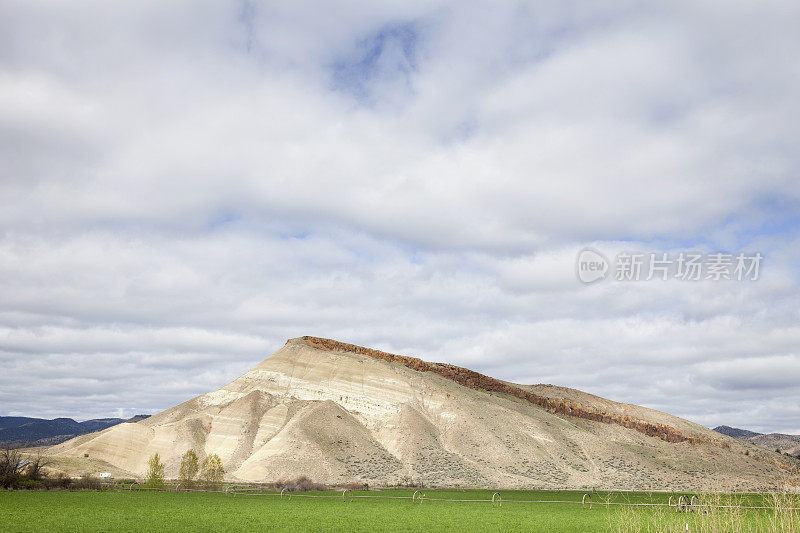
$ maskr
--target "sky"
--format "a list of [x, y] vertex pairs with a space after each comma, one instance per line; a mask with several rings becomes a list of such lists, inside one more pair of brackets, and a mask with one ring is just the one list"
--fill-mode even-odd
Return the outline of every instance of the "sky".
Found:
[[[33, 2], [1, 0], [0, 16], [0, 415], [87, 418], [154, 413], [230, 382], [298, 335], [313, 335], [458, 365], [519, 383], [552, 383], [662, 410], [708, 426], [724, 424], [758, 431], [800, 433], [800, 51], [800, 4], [793, 2], [483, 2], [218, 2]], [[621, 252], [762, 254], [758, 280], [614, 280], [581, 283], [576, 274], [576, 257], [587, 246], [612, 260]]]

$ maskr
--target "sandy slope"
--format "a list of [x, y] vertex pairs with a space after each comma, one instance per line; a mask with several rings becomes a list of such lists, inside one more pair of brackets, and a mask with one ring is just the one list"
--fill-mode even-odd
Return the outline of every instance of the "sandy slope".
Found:
[[[435, 485], [534, 487], [686, 488], [739, 490], [781, 487], [793, 463], [684, 420], [654, 410], [614, 402], [574, 390], [546, 385], [518, 386], [520, 390], [569, 405], [575, 416], [537, 405], [515, 393], [491, 392], [457, 383], [443, 374], [412, 369], [420, 364], [377, 359], [373, 351], [320, 339], [290, 339], [285, 346], [255, 368], [218, 390], [193, 399], [138, 423], [126, 423], [52, 447], [51, 453], [66, 457], [89, 456], [141, 476], [145, 472], [147, 458], [156, 451], [165, 459], [168, 475], [176, 475], [180, 456], [191, 447], [201, 454], [219, 453], [230, 479], [253, 481], [284, 479], [302, 474], [327, 483], [358, 481], [381, 484], [413, 480]], [[677, 435], [684, 442], [671, 442], [645, 433], [655, 424], [669, 428], [669, 436]], [[621, 426], [620, 419], [638, 428]]]

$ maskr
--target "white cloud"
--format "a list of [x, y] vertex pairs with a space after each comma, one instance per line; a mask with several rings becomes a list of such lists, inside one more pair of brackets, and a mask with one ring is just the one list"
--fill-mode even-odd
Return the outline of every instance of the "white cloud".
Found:
[[[486, 5], [478, 3], [306, 4], [139, 3], [127, 6], [6, 3], [0, 12], [0, 357], [12, 370], [0, 378], [7, 413], [102, 416], [118, 409], [162, 409], [232, 379], [292, 336], [314, 334], [476, 367], [503, 378], [553, 382], [663, 409], [701, 421], [784, 429], [798, 425], [763, 406], [800, 401], [800, 391], [781, 380], [794, 369], [798, 336], [798, 156], [800, 69], [793, 58], [800, 47], [797, 6], [787, 2], [720, 7], [696, 2], [647, 7], [625, 2], [589, 8], [560, 3]], [[578, 283], [574, 276], [574, 257], [585, 244], [605, 251], [758, 250], [766, 254], [762, 280], [754, 283]]]

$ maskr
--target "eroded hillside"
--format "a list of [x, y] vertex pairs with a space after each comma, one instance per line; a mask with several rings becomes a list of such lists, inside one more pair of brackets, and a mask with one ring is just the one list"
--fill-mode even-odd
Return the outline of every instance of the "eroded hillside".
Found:
[[145, 471], [147, 458], [157, 451], [166, 461], [168, 475], [176, 475], [180, 455], [191, 447], [201, 456], [215, 452], [222, 457], [229, 479], [267, 481], [304, 475], [330, 484], [360, 481], [378, 485], [417, 481], [432, 485], [575, 488], [588, 486], [649, 489], [678, 488], [741, 490], [778, 488], [794, 465], [678, 417], [636, 406], [617, 403], [575, 390], [545, 385], [523, 386], [498, 380], [457, 366], [424, 361], [316, 337], [291, 338], [283, 348], [231, 383], [137, 423], [122, 424], [98, 433], [83, 436], [53, 448], [53, 454], [78, 458], [85, 454], [140, 476]]

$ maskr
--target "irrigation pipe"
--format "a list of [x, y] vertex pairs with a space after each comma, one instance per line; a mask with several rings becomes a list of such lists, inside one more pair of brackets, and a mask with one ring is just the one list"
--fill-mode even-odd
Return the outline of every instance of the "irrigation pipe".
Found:
[[[249, 496], [264, 496], [312, 498], [324, 499], [329, 498], [343, 499], [347, 501], [358, 499], [409, 500], [415, 503], [424, 500], [429, 501], [463, 503], [487, 503], [498, 504], [500, 500], [500, 493], [494, 493], [492, 499], [476, 499], [442, 498], [429, 497], [416, 491], [412, 496], [394, 496], [355, 494], [348, 490], [340, 494], [306, 494], [283, 490], [279, 492], [239, 491], [235, 490], [217, 490], [187, 489], [181, 491], [148, 487], [135, 487], [129, 486], [125, 488], [115, 488], [115, 490], [169, 492], [186, 492], [231, 494]], [[591, 496], [587, 499], [581, 500], [525, 500], [503, 499], [501, 503], [572, 504], [586, 506], [586, 504], [606, 506], [653, 507], [674, 507], [671, 502], [664, 503], [650, 502], [626, 502], [592, 501]], [[712, 508], [725, 509], [764, 510], [793, 511], [800, 510], [800, 507], [777, 507], [771, 506], [749, 506], [702, 504], [688, 504], [688, 506], [706, 509]]]

